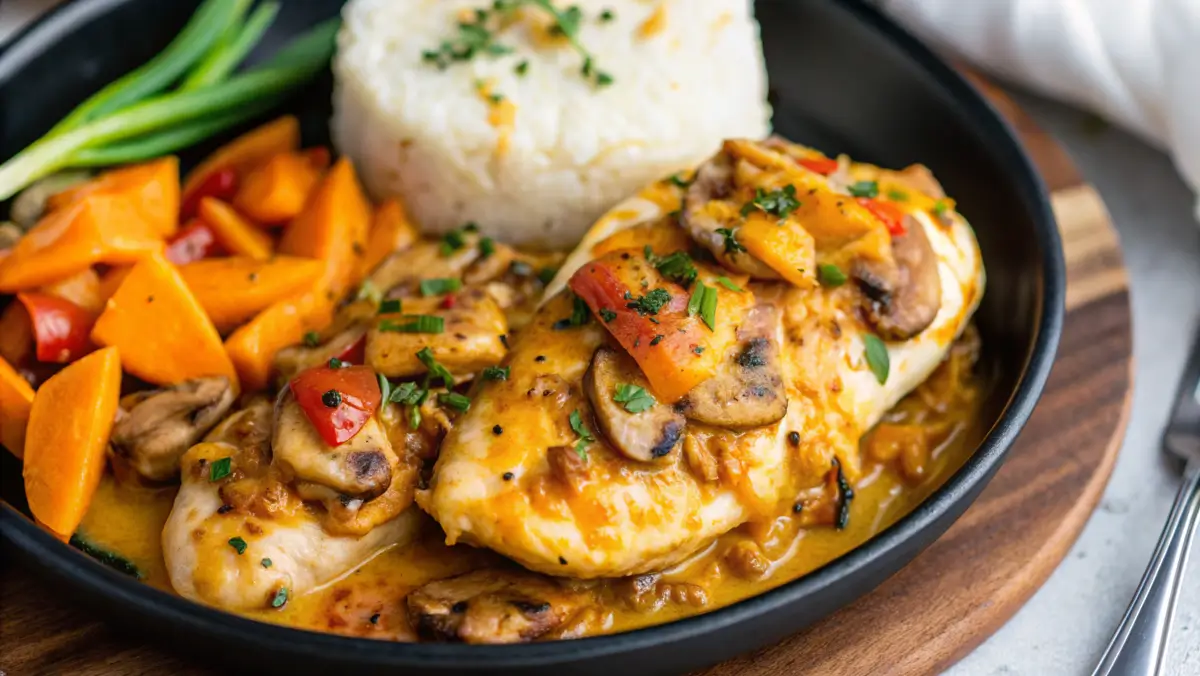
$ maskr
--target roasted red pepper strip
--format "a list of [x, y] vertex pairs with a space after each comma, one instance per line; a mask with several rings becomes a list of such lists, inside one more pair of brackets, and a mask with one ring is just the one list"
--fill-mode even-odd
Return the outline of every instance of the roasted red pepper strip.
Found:
[[29, 314], [36, 344], [36, 356], [39, 361], [51, 363], [66, 363], [76, 360], [94, 349], [89, 335], [96, 317], [70, 301], [43, 293], [25, 292], [16, 295]]
[[290, 382], [289, 386], [299, 405], [324, 441], [331, 446], [337, 446], [354, 437], [380, 406], [381, 394], [375, 372], [367, 366], [354, 366], [331, 368], [326, 364], [303, 371]]
[[335, 357], [342, 362], [350, 364], [363, 364], [365, 361], [365, 344], [366, 336], [365, 334]]
[[798, 164], [816, 173], [827, 175], [831, 174], [837, 170], [838, 166], [838, 160], [830, 158], [809, 158], [798, 160]]
[[877, 218], [883, 222], [892, 236], [903, 235], [906, 231], [904, 224], [905, 212], [893, 203], [869, 198], [857, 198], [857, 202], [869, 211]]
[[193, 189], [184, 194], [181, 199], [180, 218], [185, 221], [196, 216], [201, 200], [207, 197], [219, 199], [226, 202], [231, 201], [237, 192], [238, 184], [238, 175], [233, 167], [225, 167], [211, 173]]
[[194, 220], [182, 229], [168, 242], [165, 253], [166, 258], [177, 265], [181, 265], [210, 257], [222, 255], [226, 253], [218, 241], [211, 227], [199, 220]]

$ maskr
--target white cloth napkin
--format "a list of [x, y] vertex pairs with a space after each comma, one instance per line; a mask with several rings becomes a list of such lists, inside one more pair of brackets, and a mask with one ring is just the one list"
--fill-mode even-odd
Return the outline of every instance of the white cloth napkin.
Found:
[[875, 0], [884, 11], [936, 49], [950, 53], [1000, 77], [1093, 111], [1169, 152], [1183, 176], [1195, 192], [1200, 192], [1200, 0]]

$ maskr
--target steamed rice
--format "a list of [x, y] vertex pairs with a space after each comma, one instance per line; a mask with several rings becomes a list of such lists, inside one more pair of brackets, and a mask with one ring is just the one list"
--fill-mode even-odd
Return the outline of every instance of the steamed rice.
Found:
[[[502, 56], [478, 55], [440, 69], [421, 55], [458, 35], [458, 20], [492, 4], [489, 0], [354, 0], [347, 5], [336, 59], [333, 132], [336, 146], [353, 160], [367, 188], [378, 199], [399, 195], [415, 219], [426, 231], [443, 232], [473, 221], [486, 233], [508, 242], [553, 247], [572, 246], [602, 212], [646, 183], [699, 163], [729, 137], [763, 137], [769, 129], [765, 71], [758, 31], [749, 0], [577, 0], [556, 2], [556, 8], [576, 3], [583, 12], [578, 37], [594, 58], [594, 67], [612, 75], [612, 84], [599, 87], [581, 74], [582, 57], [562, 40], [546, 36], [545, 13], [530, 6], [520, 11], [518, 20], [497, 33], [496, 41], [515, 50]], [[613, 12], [610, 21], [599, 18], [604, 9]], [[523, 76], [517, 72], [521, 62], [528, 62]]]

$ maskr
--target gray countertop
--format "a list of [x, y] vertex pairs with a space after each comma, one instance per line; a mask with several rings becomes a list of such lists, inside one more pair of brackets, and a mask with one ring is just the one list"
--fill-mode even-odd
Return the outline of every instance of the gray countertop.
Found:
[[[1015, 98], [1049, 131], [1063, 143], [1087, 178], [1101, 193], [1119, 230], [1131, 278], [1134, 315], [1135, 393], [1126, 441], [1102, 502], [1063, 564], [1022, 610], [992, 638], [948, 672], [956, 676], [1019, 675], [1033, 676], [1087, 674], [1104, 648], [1144, 570], [1170, 506], [1178, 478], [1160, 456], [1160, 439], [1200, 313], [1200, 227], [1192, 216], [1193, 196], [1176, 174], [1167, 155], [1114, 128], [1097, 130], [1081, 112], [1019, 92]], [[1166, 673], [1177, 676], [1200, 675], [1200, 566], [1193, 565], [1182, 596]], [[57, 0], [7, 0], [0, 9], [0, 40]]]

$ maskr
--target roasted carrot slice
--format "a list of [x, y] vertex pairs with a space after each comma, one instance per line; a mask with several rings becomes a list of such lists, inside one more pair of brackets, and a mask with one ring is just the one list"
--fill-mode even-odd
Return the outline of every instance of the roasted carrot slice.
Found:
[[326, 290], [320, 283], [314, 288], [275, 303], [257, 315], [253, 320], [237, 329], [225, 342], [225, 347], [246, 391], [264, 390], [269, 384], [276, 353], [283, 348], [301, 343], [306, 333], [324, 328], [332, 321], [332, 314], [336, 296]]
[[267, 123], [242, 135], [218, 149], [188, 174], [183, 186], [184, 199], [202, 184], [210, 174], [227, 167], [232, 167], [240, 176], [253, 167], [265, 161], [276, 154], [295, 150], [299, 147], [300, 133], [298, 120], [293, 116], [287, 115]]
[[325, 269], [321, 261], [282, 256], [263, 261], [242, 257], [207, 259], [180, 266], [179, 271], [187, 285], [219, 331], [226, 332], [241, 324], [272, 304], [312, 287]]
[[360, 281], [360, 257], [365, 250], [371, 219], [371, 210], [350, 162], [344, 157], [335, 163], [317, 188], [305, 209], [286, 230], [279, 246], [279, 252], [296, 256], [323, 260], [326, 264], [325, 280], [328, 288], [338, 297]]
[[60, 281], [87, 269], [96, 263], [120, 264], [133, 262], [163, 247], [162, 236], [155, 226], [145, 221], [138, 213], [139, 208], [130, 197], [121, 195], [95, 194], [52, 212], [34, 226], [0, 262], [0, 292], [11, 293]]
[[46, 203], [50, 210], [62, 208], [95, 195], [120, 195], [128, 198], [139, 218], [162, 237], [170, 237], [177, 228], [180, 199], [178, 160], [173, 155], [150, 162], [109, 171], [90, 181], [67, 189], [50, 197]]
[[27, 381], [6, 361], [0, 359], [0, 443], [18, 458], [23, 458], [24, 443], [31, 405], [34, 398], [34, 391]]
[[418, 239], [419, 233], [408, 217], [403, 204], [397, 199], [392, 198], [382, 203], [375, 211], [365, 252], [359, 264], [358, 277], [365, 278], [385, 259], [393, 253], [407, 249]]
[[320, 172], [307, 157], [299, 153], [291, 152], [275, 155], [260, 166], [252, 170], [244, 177], [233, 201], [234, 206], [243, 214], [261, 224], [281, 225], [291, 220], [301, 213], [312, 190], [320, 179]]
[[209, 225], [221, 245], [232, 254], [263, 260], [271, 257], [273, 250], [273, 242], [269, 236], [239, 215], [230, 205], [213, 198], [204, 198], [200, 204], [200, 217], [203, 222]]
[[167, 385], [202, 376], [226, 375], [236, 384], [236, 374], [217, 331], [173, 264], [160, 255], [153, 255], [135, 265], [108, 304], [92, 330], [91, 337], [97, 345], [120, 347], [122, 364], [126, 371], [148, 382]]
[[73, 533], [89, 507], [105, 466], [105, 453], [118, 405], [121, 381], [121, 358], [116, 348], [106, 348], [93, 353], [71, 364], [45, 382], [35, 394], [31, 407], [25, 443], [24, 472], [25, 493], [30, 509], [37, 520], [58, 535], [65, 538]]
[[[625, 249], [611, 252], [581, 267], [571, 278], [568, 286], [590, 307], [597, 319], [638, 363], [660, 400], [676, 402], [695, 386], [712, 376], [736, 337], [737, 320], [753, 305], [753, 294], [747, 290], [733, 291], [715, 281], [715, 273], [697, 264], [698, 276], [688, 290], [666, 279], [644, 258], [640, 249]], [[714, 295], [711, 329], [707, 324], [707, 313], [689, 307], [693, 295], [705, 288]], [[744, 289], [745, 277], [728, 280], [731, 286]]]

